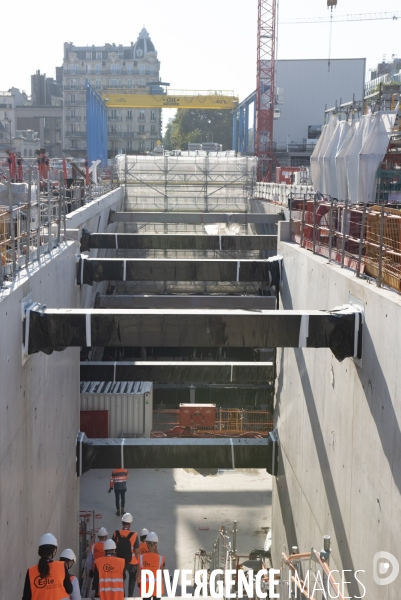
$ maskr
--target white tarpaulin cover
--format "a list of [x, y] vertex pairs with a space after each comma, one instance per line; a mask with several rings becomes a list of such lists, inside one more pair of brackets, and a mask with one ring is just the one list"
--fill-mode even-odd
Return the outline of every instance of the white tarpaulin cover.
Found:
[[335, 158], [335, 162], [337, 182], [337, 194], [339, 199], [344, 199], [349, 198], [346, 165], [345, 158], [350, 144], [355, 134], [356, 130], [359, 126], [359, 121], [353, 121], [348, 130], [347, 131], [347, 135]]
[[389, 143], [391, 132], [394, 126], [396, 116], [396, 112], [386, 113], [380, 112], [373, 115], [372, 126], [368, 135], [359, 154], [358, 187], [358, 202], [374, 202], [376, 195], [376, 173], [386, 153]]
[[359, 153], [369, 133], [373, 115], [369, 114], [362, 117], [359, 122], [359, 127], [356, 128], [355, 133], [349, 146], [345, 158], [348, 188], [348, 198], [351, 204], [357, 203], [358, 199], [358, 180], [359, 158]]
[[351, 124], [345, 121], [338, 121], [337, 117], [332, 115], [328, 124], [326, 125], [311, 157], [311, 175], [315, 191], [335, 197], [341, 200], [348, 199], [351, 204], [375, 201], [375, 193], [376, 173], [386, 153], [398, 108], [393, 112], [381, 112], [365, 115]]
[[311, 157], [311, 174], [312, 180], [315, 190], [326, 194], [330, 194], [330, 191], [323, 188], [326, 182], [324, 176], [324, 159], [327, 148], [337, 127], [338, 119], [336, 115], [331, 115], [329, 122], [324, 128], [317, 144]]
[[325, 154], [323, 158], [323, 185], [322, 190], [334, 197], [338, 197], [335, 159], [338, 152], [341, 147], [348, 132], [350, 126], [347, 121], [338, 121], [334, 132], [327, 146]]

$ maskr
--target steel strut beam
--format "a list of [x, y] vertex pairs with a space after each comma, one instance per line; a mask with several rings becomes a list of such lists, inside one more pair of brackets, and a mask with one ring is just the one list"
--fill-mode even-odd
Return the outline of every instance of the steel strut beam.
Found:
[[91, 285], [95, 282], [110, 281], [190, 281], [198, 282], [203, 281], [228, 282], [261, 282], [265, 284], [269, 282], [275, 283], [279, 273], [278, 261], [270, 259], [216, 259], [194, 258], [187, 259], [167, 258], [154, 259], [150, 258], [132, 258], [128, 259], [112, 258], [87, 258], [82, 254], [77, 269], [77, 283]]
[[109, 223], [122, 222], [145, 223], [162, 223], [185, 224], [214, 224], [218, 223], [225, 224], [240, 224], [244, 225], [254, 223], [276, 223], [284, 218], [281, 214], [251, 213], [207, 213], [185, 212], [180, 213], [176, 212], [116, 212], [110, 211]]
[[183, 361], [149, 361], [89, 362], [80, 362], [80, 369], [81, 381], [151, 381], [155, 383], [212, 383], [216, 384], [227, 383], [264, 383], [273, 379], [274, 371], [272, 362], [247, 362], [241, 363], [237, 362]]
[[338, 360], [361, 355], [362, 314], [355, 308], [349, 305], [332, 311], [206, 310], [150, 310], [142, 309], [120, 310], [72, 309], [49, 309], [36, 303], [27, 312], [24, 331], [26, 355], [41, 351], [47, 353], [73, 346], [83, 347], [160, 346], [178, 347], [187, 346], [238, 347], [269, 348], [279, 347], [304, 348], [330, 348]]
[[270, 473], [277, 474], [277, 448], [278, 444], [274, 442], [274, 432], [266, 438], [216, 438], [208, 439], [194, 438], [188, 439], [180, 438], [158, 439], [121, 439], [117, 438], [97, 439], [88, 439], [84, 433], [79, 433], [77, 441], [77, 475], [79, 476], [91, 469], [114, 469], [118, 464], [127, 468], [229, 468], [265, 468]]
[[226, 251], [232, 251], [239, 250], [246, 251], [277, 250], [277, 236], [273, 235], [202, 235], [176, 234], [172, 235], [156, 234], [140, 234], [130, 233], [126, 234], [116, 233], [93, 233], [83, 230], [81, 240], [81, 252], [87, 251], [91, 249], [148, 249], [175, 250], [179, 249]]

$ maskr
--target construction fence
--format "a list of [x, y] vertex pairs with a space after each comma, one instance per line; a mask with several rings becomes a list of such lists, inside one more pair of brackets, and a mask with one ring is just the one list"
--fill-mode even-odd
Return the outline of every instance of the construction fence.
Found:
[[153, 429], [150, 437], [266, 437], [273, 429], [273, 418], [270, 412], [264, 411], [237, 409], [215, 408], [215, 418], [208, 424], [201, 423], [190, 425], [184, 424], [180, 418], [180, 409], [159, 409], [153, 411]]
[[358, 277], [374, 279], [378, 287], [385, 285], [401, 293], [401, 210], [387, 204], [375, 205], [349, 205], [347, 201], [341, 202], [329, 196], [321, 196], [317, 194], [305, 194], [301, 196], [291, 194], [289, 198], [291, 240], [314, 253], [327, 257], [328, 261], [340, 264], [342, 268], [351, 268]]
[[57, 185], [49, 179], [43, 181], [35, 171], [28, 173], [28, 182], [11, 183], [9, 179], [4, 184], [0, 182], [0, 288], [4, 285], [13, 281], [19, 271], [34, 261], [39, 261], [42, 255], [49, 252], [60, 244], [66, 237], [66, 215], [98, 197], [103, 195], [112, 189], [109, 185], [73, 186], [67, 190], [63, 175]]

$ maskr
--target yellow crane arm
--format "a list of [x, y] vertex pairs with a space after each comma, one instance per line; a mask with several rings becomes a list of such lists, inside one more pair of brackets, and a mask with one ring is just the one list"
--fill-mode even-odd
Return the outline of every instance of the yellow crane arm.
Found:
[[239, 100], [238, 96], [228, 93], [211, 92], [187, 93], [181, 92], [165, 94], [139, 93], [135, 93], [124, 90], [120, 92], [117, 90], [110, 90], [102, 93], [103, 99], [108, 108], [169, 108], [225, 110], [231, 110], [237, 107]]

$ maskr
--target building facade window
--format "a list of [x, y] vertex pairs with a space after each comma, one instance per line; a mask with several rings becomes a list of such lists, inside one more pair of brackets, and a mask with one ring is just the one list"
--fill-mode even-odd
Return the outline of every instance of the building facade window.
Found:
[[127, 73], [132, 73], [133, 71], [133, 64], [131, 63], [129, 63], [126, 65], [126, 69]]
[[145, 125], [139, 125], [139, 134], [144, 134], [145, 131], [144, 126]]
[[151, 125], [151, 133], [154, 134], [155, 134], [155, 125]]
[[76, 73], [76, 65], [74, 64], [70, 64], [70, 73]]
[[151, 110], [150, 116], [150, 120], [152, 121], [156, 121], [156, 117], [155, 112], [154, 110]]
[[145, 74], [146, 70], [146, 66], [144, 64], [140, 64], [139, 67], [139, 73], [141, 74]]
[[132, 87], [132, 81], [131, 79], [127, 79], [126, 82], [126, 87]]
[[96, 54], [96, 58], [97, 60], [101, 60], [102, 58], [102, 53], [101, 51], [97, 51]]
[[117, 80], [113, 78], [114, 79], [110, 79], [109, 82], [110, 87], [117, 87]]
[[91, 66], [90, 64], [86, 64], [86, 73], [89, 74], [91, 73]]
[[71, 94], [70, 97], [70, 102], [71, 104], [75, 104], [76, 102], [76, 98], [75, 94]]
[[131, 110], [127, 110], [127, 120], [133, 120], [133, 111]]
[[145, 79], [140, 79], [139, 82], [139, 87], [143, 88], [143, 86], [144, 88], [146, 84]]
[[95, 65], [95, 70], [96, 74], [100, 74], [101, 72], [101, 66], [102, 65], [99, 64]]
[[92, 52], [90, 51], [86, 51], [86, 58], [87, 60], [91, 60], [92, 58]]
[[141, 109], [140, 111], [139, 109], [138, 120], [139, 121], [145, 121], [145, 111]]
[[153, 65], [149, 65], [148, 68], [148, 73], [150, 74], [154, 74], [154, 67]]
[[133, 145], [132, 140], [128, 140], [127, 145], [128, 150], [132, 150]]
[[111, 67], [111, 72], [113, 73], [117, 73], [117, 66], [116, 64], [112, 64]]
[[95, 87], [98, 89], [100, 89], [101, 85], [101, 81], [100, 79], [96, 79], [95, 82]]

